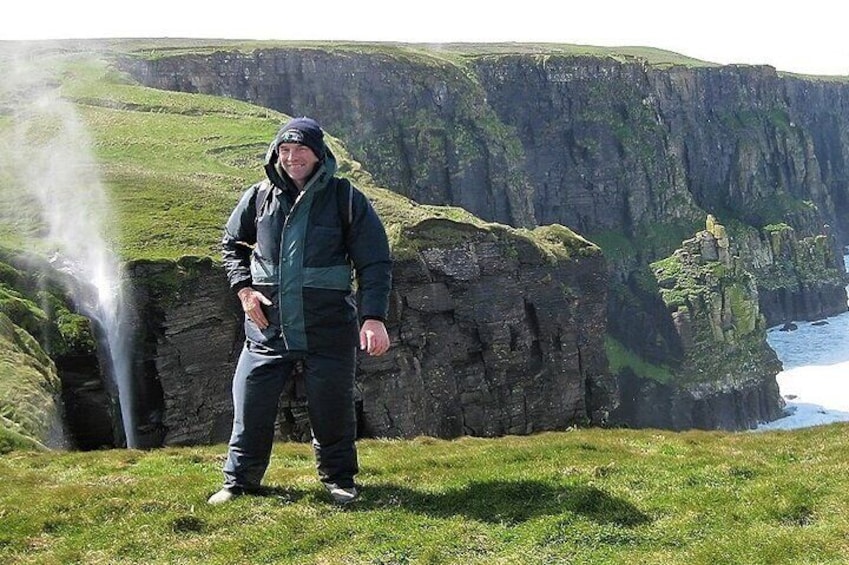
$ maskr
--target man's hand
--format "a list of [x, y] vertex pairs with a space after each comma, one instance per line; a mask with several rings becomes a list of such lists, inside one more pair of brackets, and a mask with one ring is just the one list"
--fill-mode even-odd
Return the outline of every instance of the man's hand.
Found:
[[247, 287], [239, 290], [238, 294], [241, 304], [246, 316], [254, 322], [260, 329], [264, 329], [268, 327], [269, 323], [264, 313], [261, 305], [271, 306], [272, 302], [261, 293], [251, 287]]
[[369, 354], [375, 356], [383, 355], [389, 348], [390, 342], [384, 323], [381, 320], [370, 319], [365, 320], [360, 331], [360, 348]]

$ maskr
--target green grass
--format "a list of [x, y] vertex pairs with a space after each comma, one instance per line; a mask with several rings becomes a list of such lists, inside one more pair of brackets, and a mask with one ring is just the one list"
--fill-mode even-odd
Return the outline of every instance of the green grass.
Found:
[[[114, 229], [104, 235], [123, 260], [156, 259], [177, 259], [184, 255], [218, 258], [223, 224], [246, 187], [264, 178], [262, 166], [268, 142], [288, 117], [272, 110], [221, 97], [158, 90], [137, 85], [113, 68], [106, 53], [54, 52], [47, 50], [39, 59], [45, 70], [52, 69], [56, 85], [61, 85], [62, 100], [78, 115], [90, 138], [92, 158], [112, 206]], [[399, 257], [418, 245], [402, 235], [404, 230], [428, 218], [443, 218], [486, 227], [485, 222], [458, 208], [419, 205], [388, 190], [376, 186], [369, 173], [352, 160], [342, 144], [328, 135], [328, 140], [339, 161], [340, 174], [348, 177], [372, 199], [392, 238], [393, 250]], [[37, 247], [41, 225], [33, 213], [32, 201], [12, 165], [0, 167], [0, 243], [12, 247]], [[0, 113], [0, 143], [17, 148], [23, 143], [15, 128], [26, 130], [24, 149], [34, 155], [49, 137], [63, 134], [54, 114], [37, 112], [5, 121]], [[551, 251], [558, 245], [592, 247], [589, 243], [557, 234], [538, 232], [532, 238]], [[26, 92], [0, 92], [0, 105], [5, 102], [12, 108], [26, 99]], [[513, 231], [506, 237], [526, 237]]]
[[665, 366], [657, 365], [649, 362], [641, 358], [638, 353], [629, 349], [611, 336], [606, 336], [605, 341], [605, 351], [609, 364], [609, 369], [612, 374], [617, 374], [626, 368], [630, 368], [640, 378], [652, 380], [662, 383], [672, 383], [674, 379], [674, 375], [671, 369]]
[[[245, 187], [261, 179], [265, 146], [286, 116], [259, 107], [222, 98], [159, 91], [127, 83], [126, 78], [115, 72], [101, 54], [47, 54], [40, 57], [46, 68], [56, 67], [57, 84], [61, 84], [61, 102], [79, 117], [90, 138], [91, 159], [96, 163], [98, 176], [107, 190], [117, 228], [106, 236], [124, 259], [157, 258], [176, 258], [183, 255], [217, 255], [222, 226]], [[31, 109], [28, 114], [14, 115], [14, 122], [0, 123], [0, 141], [35, 155], [51, 135], [61, 135], [63, 124], [49, 110], [40, 115]], [[20, 233], [38, 234], [37, 221], [20, 214], [33, 207], [14, 171], [0, 171], [0, 193], [4, 206], [0, 228], [0, 239], [8, 244], [16, 244]], [[14, 108], [25, 96], [13, 91], [5, 93], [5, 101]]]
[[661, 67], [680, 65], [691, 67], [714, 67], [720, 65], [670, 51], [644, 46], [596, 46], [561, 43], [474, 43], [470, 42], [437, 44], [386, 42], [320, 41], [243, 40], [179, 39], [146, 39], [128, 40], [101, 42], [103, 46], [108, 46], [119, 51], [135, 51], [141, 57], [158, 58], [191, 54], [206, 55], [225, 49], [247, 53], [260, 49], [317, 49], [323, 51], [374, 54], [386, 57], [414, 59], [420, 64], [430, 59], [435, 61], [441, 59], [455, 63], [471, 57], [497, 55], [526, 54], [546, 56], [589, 57], [627, 62], [644, 61], [650, 65]]
[[0, 457], [0, 522], [0, 561], [7, 563], [146, 563], [275, 563], [374, 564], [425, 563], [718, 564], [846, 563], [849, 558], [849, 464], [845, 459], [848, 425], [835, 425], [793, 432], [741, 433], [636, 431], [593, 429], [494, 439], [365, 440], [360, 442], [362, 499], [346, 509], [333, 506], [317, 483], [310, 448], [304, 444], [276, 444], [262, 496], [245, 496], [223, 506], [208, 506], [204, 500], [218, 488], [224, 446], [73, 453], [19, 451]]

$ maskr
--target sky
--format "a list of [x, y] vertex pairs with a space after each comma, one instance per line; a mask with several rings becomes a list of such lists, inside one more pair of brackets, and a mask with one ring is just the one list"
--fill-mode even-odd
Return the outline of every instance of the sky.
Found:
[[769, 64], [782, 71], [810, 74], [849, 75], [848, 3], [838, 0], [812, 0], [784, 2], [753, 0], [717, 0], [694, 2], [683, 0], [536, 0], [502, 1], [427, 0], [419, 3], [400, 0], [250, 0], [238, 2], [178, 0], [146, 0], [129, 4], [112, 0], [44, 0], [39, 2], [12, 0], [14, 8], [6, 6], [0, 24], [0, 40], [21, 40], [131, 37], [135, 38], [172, 37], [228, 39], [389, 41], [420, 43], [469, 42], [546, 42], [604, 46], [650, 46], [721, 64]]

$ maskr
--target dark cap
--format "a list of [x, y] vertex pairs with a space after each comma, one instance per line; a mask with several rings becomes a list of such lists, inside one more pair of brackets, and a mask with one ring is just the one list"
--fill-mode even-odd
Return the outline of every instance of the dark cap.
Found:
[[283, 143], [295, 143], [303, 145], [311, 149], [318, 159], [322, 159], [325, 153], [324, 134], [318, 122], [313, 119], [306, 117], [292, 119], [279, 130], [276, 140], [276, 147]]

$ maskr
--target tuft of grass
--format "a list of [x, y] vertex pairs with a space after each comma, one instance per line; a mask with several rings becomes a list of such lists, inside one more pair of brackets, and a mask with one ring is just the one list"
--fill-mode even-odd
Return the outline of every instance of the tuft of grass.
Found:
[[360, 441], [362, 499], [345, 508], [332, 505], [317, 481], [309, 444], [276, 443], [263, 491], [218, 507], [204, 502], [219, 486], [225, 446], [84, 452], [17, 451], [0, 457], [4, 487], [0, 492], [0, 561], [12, 564], [49, 563], [242, 563], [319, 564], [434, 563], [735, 564], [845, 563], [849, 558], [847, 505], [849, 501], [849, 476], [845, 454], [848, 425], [840, 424], [792, 432], [738, 433], [584, 429], [517, 437]]

